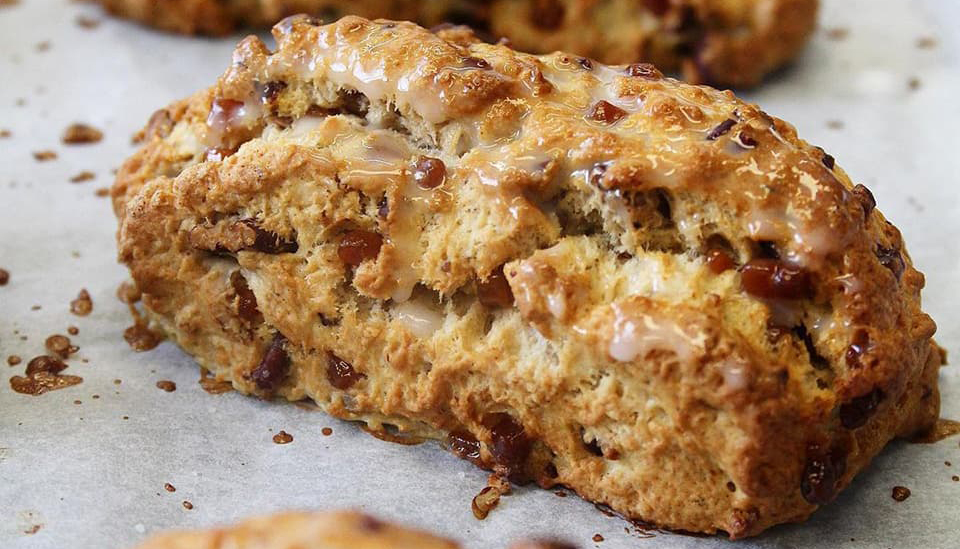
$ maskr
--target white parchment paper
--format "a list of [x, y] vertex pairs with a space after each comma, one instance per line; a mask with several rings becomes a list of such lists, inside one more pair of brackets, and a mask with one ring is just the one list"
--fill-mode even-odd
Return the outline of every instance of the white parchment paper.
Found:
[[[105, 17], [96, 7], [62, 0], [21, 0], [18, 6], [0, 7], [0, 127], [13, 133], [0, 141], [0, 267], [11, 271], [10, 284], [0, 288], [0, 496], [0, 548], [127, 548], [160, 529], [204, 527], [277, 510], [353, 507], [454, 537], [470, 548], [503, 547], [522, 536], [553, 535], [585, 547], [733, 547], [733, 543], [717, 537], [698, 538], [664, 533], [642, 539], [621, 519], [600, 514], [590, 503], [531, 487], [520, 487], [482, 522], [472, 517], [469, 500], [484, 486], [486, 474], [429, 443], [414, 448], [382, 442], [320, 412], [228, 394], [213, 397], [197, 386], [198, 371], [191, 359], [168, 342], [150, 353], [134, 354], [121, 339], [130, 316], [113, 294], [126, 273], [115, 261], [115, 222], [107, 199], [94, 196], [95, 189], [109, 185], [112, 171], [132, 150], [129, 139], [155, 109], [212, 83], [227, 65], [237, 37], [218, 40], [173, 37]], [[916, 264], [926, 273], [925, 308], [939, 324], [938, 340], [960, 361], [960, 101], [960, 3], [950, 0], [824, 0], [820, 32], [799, 62], [747, 97], [798, 126], [801, 136], [831, 152], [855, 180], [871, 187], [883, 212], [902, 229]], [[804, 524], [780, 526], [757, 538], [735, 543], [739, 547], [957, 547], [960, 543], [960, 481], [960, 437], [929, 445], [892, 443], [836, 501]], [[82, 348], [66, 372], [83, 376], [83, 384], [37, 397], [13, 393], [7, 380], [43, 350], [45, 336], [65, 331], [69, 324], [80, 328], [72, 340]], [[67, 146], [60, 143], [61, 130], [78, 120], [105, 130], [100, 144]], [[943, 416], [960, 419], [960, 378], [954, 365], [942, 372]], [[87, 287], [96, 307], [84, 319], [69, 314], [69, 301]], [[908, 486], [912, 497], [898, 504], [890, 496], [893, 485]], [[67, 180], [84, 169], [97, 173], [94, 181], [74, 185]], [[81, 28], [74, 21], [81, 14], [103, 20], [96, 29]], [[277, 446], [270, 438], [281, 429], [293, 434], [294, 442]], [[56, 150], [58, 160], [37, 163], [32, 151]], [[168, 393], [155, 387], [157, 380], [175, 380], [178, 390]], [[4, 361], [11, 353], [24, 357], [24, 364], [9, 368]], [[917, 47], [918, 39], [934, 38], [934, 47]]]

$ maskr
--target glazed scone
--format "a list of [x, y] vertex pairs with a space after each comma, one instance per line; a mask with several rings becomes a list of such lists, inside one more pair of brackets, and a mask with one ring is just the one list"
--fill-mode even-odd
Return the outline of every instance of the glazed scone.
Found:
[[275, 26], [276, 53], [252, 36], [238, 46], [231, 65], [215, 86], [157, 112], [145, 131], [145, 144], [121, 168], [112, 191], [119, 228], [119, 257], [130, 269], [151, 320], [217, 377], [261, 398], [312, 399], [334, 416], [364, 421], [375, 431], [443, 440], [462, 458], [544, 486], [564, 485], [621, 513], [669, 528], [747, 536], [781, 522], [802, 520], [833, 497], [890, 439], [925, 428], [937, 417], [939, 353], [931, 338], [936, 326], [919, 308], [923, 276], [912, 266], [897, 229], [878, 212], [868, 189], [854, 185], [829, 155], [798, 138], [793, 127], [726, 93], [665, 78], [649, 65], [605, 66], [560, 53], [538, 57], [478, 41], [462, 28], [431, 33], [410, 23], [348, 17], [325, 27], [309, 17], [293, 17]]
[[452, 541], [440, 538], [428, 533], [402, 528], [354, 511], [337, 511], [333, 512], [292, 512], [251, 519], [229, 527], [203, 531], [166, 533], [152, 537], [137, 549], [415, 549], [457, 549], [460, 545]]
[[611, 63], [651, 62], [666, 71], [681, 71], [687, 81], [732, 86], [754, 86], [767, 74], [794, 58], [810, 37], [816, 22], [818, 0], [373, 0], [165, 0], [97, 0], [112, 13], [178, 33], [222, 35], [244, 26], [265, 27], [290, 14], [309, 13], [330, 21], [347, 14], [415, 21], [428, 27], [450, 22], [468, 24], [494, 38], [504, 37], [518, 50], [539, 53], [561, 50]]

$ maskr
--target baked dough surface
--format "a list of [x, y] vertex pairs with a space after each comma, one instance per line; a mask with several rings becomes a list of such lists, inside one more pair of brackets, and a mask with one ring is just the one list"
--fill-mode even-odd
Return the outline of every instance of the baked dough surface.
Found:
[[223, 35], [243, 27], [268, 27], [283, 17], [299, 13], [312, 14], [328, 22], [345, 15], [415, 21], [427, 27], [451, 22], [470, 25], [494, 39], [505, 37], [516, 49], [536, 53], [567, 51], [613, 64], [649, 61], [664, 70], [682, 72], [687, 81], [732, 86], [755, 86], [764, 76], [794, 58], [814, 31], [818, 6], [818, 0], [349, 0], [129, 0], [98, 0], [109, 12], [177, 33]]
[[536, 57], [482, 42], [460, 27], [432, 33], [413, 24], [347, 17], [325, 27], [309, 17], [293, 17], [275, 26], [276, 53], [253, 36], [242, 41], [217, 85], [155, 113], [145, 130], [143, 147], [122, 166], [112, 191], [119, 223], [119, 254], [141, 291], [149, 318], [218, 378], [260, 398], [312, 399], [334, 416], [365, 421], [375, 431], [444, 440], [458, 455], [517, 479], [570, 486], [585, 498], [664, 527], [748, 537], [781, 522], [802, 520], [842, 489], [890, 439], [928, 427], [937, 416], [939, 352], [931, 338], [936, 325], [919, 307], [923, 276], [911, 264], [898, 230], [883, 218], [866, 187], [854, 185], [828, 154], [798, 138], [793, 127], [728, 93], [664, 78], [649, 65], [607, 66], [560, 53]]

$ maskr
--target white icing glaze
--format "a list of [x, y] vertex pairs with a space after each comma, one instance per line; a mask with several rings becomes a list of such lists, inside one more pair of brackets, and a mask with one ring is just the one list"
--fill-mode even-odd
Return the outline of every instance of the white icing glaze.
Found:
[[400, 322], [415, 336], [423, 339], [428, 338], [443, 326], [444, 317], [437, 307], [426, 302], [425, 298], [419, 298], [395, 304], [391, 309], [391, 315]]
[[610, 341], [608, 352], [613, 359], [622, 362], [630, 362], [643, 357], [652, 350], [663, 350], [673, 352], [681, 362], [688, 362], [702, 352], [706, 336], [702, 334], [692, 337], [678, 325], [666, 319], [657, 319], [646, 313], [631, 313], [626, 311], [618, 304], [613, 304], [614, 316], [612, 331], [613, 335]]
[[797, 265], [803, 266], [818, 262], [831, 253], [839, 250], [843, 240], [831, 227], [816, 220], [804, 221], [789, 212], [769, 209], [758, 209], [752, 211], [748, 217], [747, 228], [750, 235], [754, 240], [786, 240], [788, 247], [784, 256], [787, 261]]
[[738, 360], [731, 358], [720, 363], [720, 368], [723, 378], [725, 387], [731, 391], [741, 391], [749, 388], [751, 381], [750, 371], [746, 365]]

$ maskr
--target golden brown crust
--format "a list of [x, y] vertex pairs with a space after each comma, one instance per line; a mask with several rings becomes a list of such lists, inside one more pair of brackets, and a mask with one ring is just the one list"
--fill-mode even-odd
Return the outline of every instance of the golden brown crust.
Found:
[[153, 537], [141, 545], [138, 549], [455, 549], [459, 544], [424, 532], [402, 528], [352, 510], [320, 513], [299, 513], [291, 512], [247, 520], [232, 526], [204, 531], [164, 533]]
[[347, 17], [330, 26], [299, 16], [276, 25], [276, 54], [254, 37], [243, 40], [218, 85], [154, 114], [143, 147], [120, 170], [113, 192], [121, 260], [129, 266], [152, 319], [218, 377], [260, 397], [313, 398], [331, 414], [418, 436], [445, 438], [462, 457], [544, 485], [563, 484], [622, 513], [672, 528], [748, 536], [780, 522], [802, 520], [849, 482], [890, 439], [930, 424], [938, 409], [935, 325], [919, 308], [923, 276], [911, 266], [898, 231], [876, 211], [869, 191], [852, 183], [829, 155], [799, 139], [793, 127], [724, 92], [665, 79], [649, 66], [588, 66], [563, 53], [537, 57], [478, 41], [461, 29], [431, 33], [412, 24]]
[[223, 35], [244, 26], [265, 27], [288, 15], [306, 12], [330, 21], [346, 14], [414, 21], [428, 27], [448, 22], [469, 24], [495, 38], [506, 37], [515, 49], [536, 53], [563, 51], [593, 58], [607, 64], [650, 62], [667, 71], [681, 71], [687, 80], [694, 83], [708, 82], [727, 86], [753, 86], [769, 73], [795, 57], [814, 31], [818, 0], [562, 0], [493, 0], [486, 2], [461, 0], [206, 0], [98, 0], [112, 13], [178, 33]]

